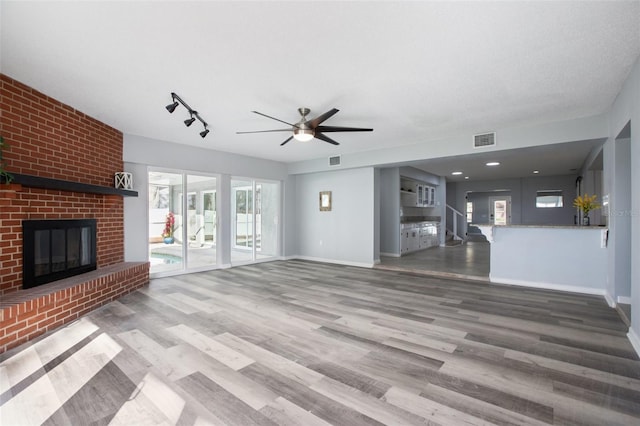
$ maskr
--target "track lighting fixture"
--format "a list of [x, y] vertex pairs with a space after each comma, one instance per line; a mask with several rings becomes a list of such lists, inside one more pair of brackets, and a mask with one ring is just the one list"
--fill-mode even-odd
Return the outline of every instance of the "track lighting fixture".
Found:
[[172, 114], [177, 107], [179, 105], [177, 101], [171, 104], [167, 105], [166, 108]]
[[189, 127], [195, 120], [192, 113], [191, 118], [190, 118], [184, 121], [185, 126]]
[[197, 111], [194, 110], [185, 103], [177, 94], [172, 92], [171, 95], [172, 99], [172, 103], [166, 106], [166, 109], [170, 112], [168, 113], [173, 113], [179, 104], [182, 104], [188, 111], [190, 115], [189, 119], [184, 120], [184, 124], [188, 127], [191, 126], [196, 119], [200, 121], [204, 125], [204, 130], [199, 134], [202, 138], [206, 137], [209, 132], [208, 125], [200, 116]]

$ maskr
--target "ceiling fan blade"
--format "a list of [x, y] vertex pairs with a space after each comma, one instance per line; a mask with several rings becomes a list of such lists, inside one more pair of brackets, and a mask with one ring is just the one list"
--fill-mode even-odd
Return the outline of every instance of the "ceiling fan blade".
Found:
[[295, 127], [295, 125], [284, 121], [274, 117], [261, 113], [257, 111], [251, 111], [254, 113], [265, 117], [270, 119], [275, 120], [293, 127]]
[[319, 126], [314, 130], [322, 132], [356, 132], [369, 131], [373, 131], [373, 129], [371, 128], [359, 128], [351, 127], [329, 126]]
[[316, 131], [314, 136], [316, 138], [326, 142], [330, 143], [334, 145], [339, 145], [339, 143], [332, 139], [321, 133]]
[[243, 134], [256, 133], [275, 132], [291, 131], [291, 129], [273, 129], [275, 130], [271, 130], [253, 131], [241, 131], [235, 133], [237, 134]]
[[293, 140], [293, 136], [290, 136], [290, 137], [280, 144], [280, 146], [282, 146], [289, 142], [292, 138]]
[[337, 113], [339, 110], [335, 108], [332, 109], [317, 117], [309, 121], [308, 124], [314, 129], [323, 122]]

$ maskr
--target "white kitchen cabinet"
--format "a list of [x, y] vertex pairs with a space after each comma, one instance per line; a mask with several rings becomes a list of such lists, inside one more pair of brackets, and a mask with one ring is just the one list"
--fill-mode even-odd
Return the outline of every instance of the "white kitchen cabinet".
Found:
[[412, 179], [401, 177], [400, 185], [401, 203], [402, 206], [411, 207], [432, 207], [436, 206], [436, 187], [422, 182], [412, 180]]
[[419, 250], [425, 249], [439, 245], [439, 239], [438, 235], [439, 229], [439, 222], [416, 222], [414, 223], [406, 223], [401, 225], [401, 255], [413, 252]]
[[436, 195], [435, 190], [436, 188], [432, 186], [425, 186], [425, 190], [426, 194], [425, 199], [426, 197], [426, 205], [429, 207], [434, 207], [436, 204], [436, 199], [435, 201]]
[[420, 229], [413, 224], [403, 224], [401, 227], [401, 254], [407, 253], [418, 250], [420, 247]]

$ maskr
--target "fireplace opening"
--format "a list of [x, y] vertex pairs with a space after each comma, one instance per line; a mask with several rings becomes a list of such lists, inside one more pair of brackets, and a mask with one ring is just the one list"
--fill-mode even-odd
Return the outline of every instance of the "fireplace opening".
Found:
[[79, 219], [77, 220], [31, 220], [23, 221], [23, 289], [31, 288], [54, 281], [91, 271], [96, 269], [96, 219]]

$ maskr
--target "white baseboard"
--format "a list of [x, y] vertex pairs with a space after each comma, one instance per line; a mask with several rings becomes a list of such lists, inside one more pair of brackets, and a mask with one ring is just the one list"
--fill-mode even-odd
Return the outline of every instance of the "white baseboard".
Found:
[[397, 257], [397, 258], [401, 257], [401, 254], [397, 253], [390, 253], [382, 252], [381, 251], [380, 256], [389, 257]]
[[569, 292], [603, 296], [610, 307], [616, 307], [613, 298], [603, 289], [597, 289], [586, 287], [575, 286], [559, 284], [518, 280], [496, 277], [490, 275], [490, 283], [504, 284], [520, 286], [543, 289]]
[[618, 296], [617, 298], [617, 302], [623, 304], [631, 304], [631, 299], [630, 297], [622, 296]]
[[306, 256], [296, 256], [295, 259], [307, 260], [312, 261], [326, 263], [337, 264], [342, 265], [359, 267], [368, 268], [373, 268], [374, 264], [373, 263], [369, 263], [355, 262], [338, 260]]
[[630, 327], [627, 336], [637, 355], [640, 356], [640, 338], [633, 328]]
[[609, 307], [615, 308], [616, 306], [616, 304], [613, 297], [611, 296], [607, 290], [604, 290], [604, 297]]

